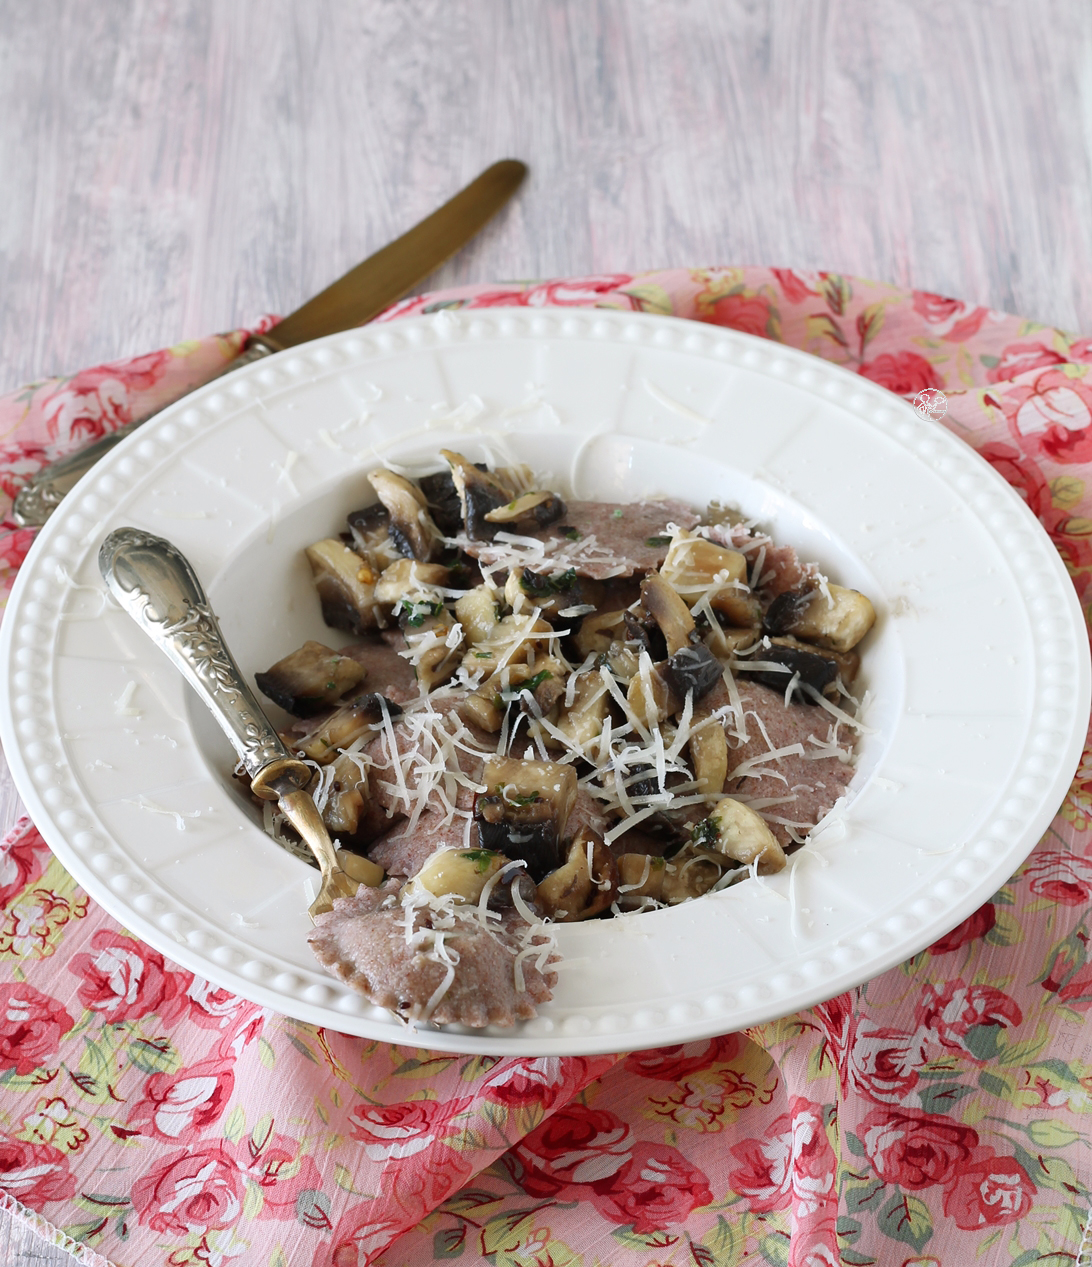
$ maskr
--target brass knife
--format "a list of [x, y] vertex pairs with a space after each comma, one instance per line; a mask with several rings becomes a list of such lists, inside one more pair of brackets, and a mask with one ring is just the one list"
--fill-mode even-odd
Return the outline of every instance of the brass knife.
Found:
[[[521, 161], [508, 159], [493, 164], [454, 197], [406, 233], [362, 262], [265, 333], [250, 337], [245, 349], [220, 372], [224, 374], [268, 355], [317, 338], [366, 323], [436, 269], [483, 228], [517, 190], [529, 170]], [[21, 527], [37, 527], [43, 525], [69, 490], [102, 456], [155, 414], [148, 414], [73, 454], [51, 463], [31, 478], [16, 496], [12, 515]]]

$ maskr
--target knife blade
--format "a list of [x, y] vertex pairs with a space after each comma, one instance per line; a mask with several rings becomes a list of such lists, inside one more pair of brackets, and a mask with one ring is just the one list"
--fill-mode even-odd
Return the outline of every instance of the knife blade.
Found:
[[[367, 323], [440, 266], [477, 233], [514, 194], [527, 174], [527, 166], [518, 160], [505, 159], [490, 166], [460, 192], [409, 231], [362, 262], [265, 333], [250, 338], [244, 351], [220, 372], [226, 374], [263, 357], [310, 340]], [[44, 524], [66, 494], [100, 458], [155, 414], [148, 414], [77, 452], [55, 461], [36, 473], [17, 494], [12, 515], [20, 527], [38, 527]]]

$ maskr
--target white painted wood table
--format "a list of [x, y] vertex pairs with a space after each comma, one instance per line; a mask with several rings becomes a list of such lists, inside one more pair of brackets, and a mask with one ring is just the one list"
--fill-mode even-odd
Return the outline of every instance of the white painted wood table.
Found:
[[[1092, 8], [1080, 0], [1041, 0], [1035, 4], [874, 1], [869, 5], [778, 0], [241, 0], [217, 5], [195, 0], [0, 0], [0, 389], [238, 324], [263, 311], [285, 312], [435, 207], [486, 164], [504, 155], [525, 158], [533, 173], [517, 203], [428, 284], [719, 263], [761, 263], [835, 270], [914, 285], [1092, 333]], [[0, 1214], [0, 1267], [73, 1261]], [[0, 831], [20, 813], [18, 798], [0, 762]]]

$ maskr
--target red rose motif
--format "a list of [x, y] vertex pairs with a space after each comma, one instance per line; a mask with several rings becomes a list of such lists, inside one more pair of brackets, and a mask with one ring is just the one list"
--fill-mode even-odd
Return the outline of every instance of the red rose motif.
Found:
[[1088, 362], [1092, 361], [1092, 338], [1084, 338], [1071, 343], [1069, 347], [1069, 357], [1070, 361]]
[[75, 441], [95, 439], [133, 420], [130, 395], [149, 391], [166, 371], [173, 356], [168, 349], [143, 356], [109, 363], [84, 370], [69, 379], [62, 380], [55, 389], [44, 397], [40, 406], [49, 438], [63, 449], [69, 449]]
[[[524, 293], [526, 306], [592, 306], [598, 301], [632, 282], [632, 275], [624, 274], [596, 275], [586, 277], [553, 281], [534, 286]], [[618, 296], [624, 298], [631, 309], [637, 306], [629, 296]]]
[[1035, 342], [1018, 342], [1005, 346], [998, 363], [987, 375], [988, 381], [995, 383], [1011, 379], [1024, 372], [1063, 363], [1067, 359], [1041, 343]]
[[813, 285], [809, 285], [805, 277], [791, 270], [777, 269], [771, 270], [786, 299], [793, 304], [799, 304], [808, 300], [818, 293]]
[[952, 1050], [965, 1052], [964, 1040], [969, 1029], [981, 1025], [1019, 1025], [1023, 1019], [1021, 1010], [1012, 998], [994, 987], [983, 985], [965, 985], [960, 979], [938, 984], [926, 984], [915, 1009], [916, 1021], [926, 1037]]
[[742, 294], [731, 294], [714, 301], [711, 306], [712, 321], [716, 324], [761, 337], [772, 337], [773, 327], [773, 315], [769, 301], [759, 296], [748, 297]]
[[470, 1097], [451, 1101], [412, 1101], [390, 1105], [361, 1105], [352, 1111], [350, 1134], [365, 1144], [364, 1152], [370, 1160], [386, 1163], [398, 1162], [414, 1156], [440, 1141], [451, 1119], [465, 1111], [473, 1102]]
[[942, 388], [943, 380], [931, 364], [923, 357], [916, 353], [906, 351], [895, 354], [887, 352], [860, 366], [859, 374], [897, 394], [912, 397], [926, 388]]
[[1068, 906], [1085, 906], [1092, 898], [1092, 862], [1076, 855], [1062, 852], [1041, 852], [1033, 855], [1022, 871], [1022, 878], [1028, 883], [1031, 894]]
[[0, 1133], [0, 1188], [32, 1208], [48, 1201], [64, 1200], [74, 1196], [76, 1188], [75, 1177], [70, 1173], [68, 1161], [64, 1153], [48, 1145], [32, 1144]]
[[779, 1117], [769, 1128], [764, 1140], [751, 1139], [731, 1148], [731, 1153], [742, 1164], [728, 1175], [732, 1190], [749, 1199], [751, 1210], [766, 1211], [782, 1208], [785, 1197], [790, 1196], [796, 1218], [809, 1218], [836, 1199], [835, 1184], [836, 1161], [825, 1130], [822, 1106], [795, 1096], [790, 1103], [790, 1114]]
[[189, 1018], [204, 1028], [225, 1029], [233, 1025], [244, 1015], [248, 1016], [260, 1010], [257, 1006], [195, 975], [186, 991], [186, 997], [189, 1002]]
[[146, 1124], [147, 1133], [172, 1142], [197, 1140], [203, 1130], [221, 1117], [234, 1088], [234, 1075], [232, 1067], [219, 1060], [206, 1060], [172, 1074], [156, 1073], [146, 1080], [143, 1099], [134, 1107], [129, 1119], [130, 1125]]
[[18, 1076], [26, 1075], [41, 1067], [57, 1053], [62, 1036], [74, 1027], [74, 1020], [59, 1001], [25, 984], [0, 985], [0, 1068], [13, 1068]]
[[173, 1236], [202, 1235], [213, 1229], [222, 1229], [232, 1226], [241, 1215], [244, 1192], [244, 1179], [238, 1167], [221, 1144], [171, 1154], [135, 1182], [132, 1191], [132, 1199], [139, 1221], [157, 1232]]
[[1043, 519], [1053, 511], [1049, 486], [1039, 466], [1030, 460], [1018, 449], [1006, 444], [993, 442], [982, 446], [979, 452], [1025, 500], [1032, 512], [1044, 522], [1048, 528], [1052, 525]]
[[255, 1183], [263, 1190], [264, 1202], [258, 1218], [295, 1219], [297, 1198], [304, 1191], [321, 1189], [322, 1177], [313, 1160], [302, 1153], [302, 1146], [298, 1140], [278, 1134], [271, 1134], [266, 1140], [245, 1139], [237, 1145], [236, 1160], [245, 1177]]
[[1054, 947], [1050, 964], [1040, 983], [1047, 991], [1056, 992], [1066, 983], [1071, 980], [1086, 963], [1088, 955], [1087, 947], [1088, 937], [1078, 928], [1075, 932], [1061, 941]]
[[617, 1174], [629, 1159], [634, 1149], [629, 1126], [608, 1110], [595, 1110], [579, 1104], [571, 1104], [561, 1108], [515, 1146], [512, 1153], [524, 1169], [518, 1181], [525, 1191], [534, 1196], [576, 1195], [584, 1192], [582, 1185], [598, 1182]]
[[0, 908], [8, 906], [24, 889], [38, 880], [43, 873], [49, 856], [48, 851], [36, 829], [25, 819], [25, 827], [22, 822], [8, 835], [0, 846]]
[[78, 989], [78, 996], [84, 1007], [98, 1012], [111, 1023], [140, 1019], [154, 1012], [168, 1022], [185, 1010], [185, 991], [190, 975], [168, 971], [162, 955], [135, 939], [101, 929], [92, 938], [93, 954], [84, 953], [73, 956], [68, 969], [84, 979]]
[[846, 992], [816, 1006], [813, 1010], [825, 1033], [837, 1062], [848, 1049], [853, 1039], [853, 1020], [855, 1013], [855, 1002], [853, 994]]
[[913, 307], [934, 329], [930, 332], [950, 342], [965, 341], [977, 333], [990, 311], [983, 307], [971, 307], [963, 302], [925, 291], [914, 291]]
[[944, 1199], [944, 1212], [960, 1229], [971, 1230], [1017, 1222], [1027, 1214], [1032, 1204], [1036, 1190], [1027, 1173], [1015, 1160], [994, 1155], [991, 1150], [979, 1149], [979, 1158], [961, 1166]]
[[857, 1133], [877, 1176], [885, 1182], [913, 1190], [948, 1181], [952, 1174], [967, 1160], [978, 1145], [978, 1135], [973, 1129], [954, 1122], [947, 1118], [910, 1109], [873, 1109], [863, 1121]]
[[398, 1209], [384, 1217], [376, 1211], [374, 1199], [355, 1205], [345, 1212], [337, 1223], [321, 1257], [316, 1249], [314, 1261], [316, 1267], [363, 1267], [371, 1262], [409, 1226], [413, 1226], [431, 1211], [431, 1206], [423, 1200], [421, 1194], [411, 1191], [400, 1195]]
[[848, 1056], [841, 1066], [843, 1090], [847, 1095], [852, 1088], [877, 1103], [899, 1103], [917, 1084], [919, 1077], [915, 1064], [916, 1049], [914, 1036], [876, 1025], [871, 1021], [854, 1018]]
[[929, 949], [934, 956], [950, 953], [986, 935], [996, 925], [996, 906], [992, 903], [986, 903], [949, 933], [932, 944]]
[[491, 1073], [480, 1089], [490, 1100], [511, 1106], [536, 1105], [548, 1109], [567, 1084], [565, 1063], [558, 1057], [516, 1058], [505, 1062]]
[[634, 276], [627, 274], [614, 274], [555, 280], [521, 289], [503, 289], [481, 292], [471, 297], [468, 306], [475, 309], [503, 306], [593, 306], [608, 295], [625, 303], [631, 311], [638, 307], [631, 297], [614, 293], [632, 282]]
[[733, 1060], [740, 1051], [740, 1041], [737, 1034], [716, 1037], [706, 1042], [672, 1046], [633, 1053], [626, 1057], [625, 1067], [628, 1072], [643, 1077], [664, 1081], [679, 1081], [694, 1072]]
[[[0, 491], [13, 500], [27, 481], [51, 460], [51, 456], [41, 444], [30, 441], [16, 441], [0, 450]], [[14, 522], [8, 519], [5, 526], [9, 529], [14, 528]], [[25, 530], [33, 533], [37, 530]]]
[[[1092, 966], [1086, 966], [1073, 973], [1071, 977], [1057, 989], [1057, 997], [1058, 1001], [1075, 1010], [1086, 1011], [1092, 1006]], [[1045, 980], [1042, 985], [1048, 986]]]
[[672, 1147], [639, 1140], [634, 1146], [631, 1156], [616, 1173], [593, 1184], [588, 1195], [591, 1202], [603, 1217], [618, 1225], [633, 1225], [634, 1233], [643, 1234], [664, 1229], [684, 1221], [694, 1209], [709, 1204], [713, 1199], [707, 1176], [688, 1162], [679, 1151]]
[[1071, 377], [1061, 369], [1052, 368], [1038, 375], [1033, 383], [1008, 387], [1002, 394], [1002, 408], [1014, 438], [1032, 457], [1045, 457], [1060, 464], [1079, 463], [1092, 461], [1092, 387], [1080, 378]]

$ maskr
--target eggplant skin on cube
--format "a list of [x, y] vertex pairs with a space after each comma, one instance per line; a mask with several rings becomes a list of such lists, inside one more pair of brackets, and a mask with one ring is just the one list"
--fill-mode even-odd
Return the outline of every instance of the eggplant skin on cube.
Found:
[[[837, 659], [831, 654], [787, 644], [787, 640], [774, 641], [769, 648], [759, 651], [754, 658], [761, 663], [776, 663], [784, 666], [783, 670], [750, 668], [745, 660], [736, 661], [734, 672], [739, 676], [744, 676], [782, 693], [786, 691], [794, 674], [799, 673], [800, 682], [811, 687], [820, 694], [836, 693], [835, 686], [840, 667]], [[793, 691], [793, 701], [813, 705], [817, 701], [804, 691]]]
[[486, 763], [482, 778], [487, 790], [477, 796], [474, 809], [481, 847], [505, 854], [509, 859], [526, 861], [529, 874], [538, 883], [561, 864], [560, 845], [577, 790], [577, 776], [573, 767], [550, 762], [524, 761], [512, 758], [493, 758]]
[[277, 662], [266, 671], [255, 674], [255, 681], [262, 693], [275, 703], [297, 717], [310, 718], [335, 702], [364, 679], [365, 670], [359, 663], [315, 641], [308, 640], [295, 652]]
[[828, 583], [825, 593], [819, 589], [788, 591], [775, 598], [765, 616], [764, 633], [776, 635], [790, 635], [836, 652], [847, 652], [857, 645], [873, 626], [876, 618], [873, 606], [869, 599], [857, 591]]
[[379, 627], [381, 623], [376, 609], [374, 576], [366, 560], [338, 539], [327, 538], [307, 548], [305, 553], [311, 567], [314, 581], [320, 600], [323, 619], [328, 626], [356, 634]]

